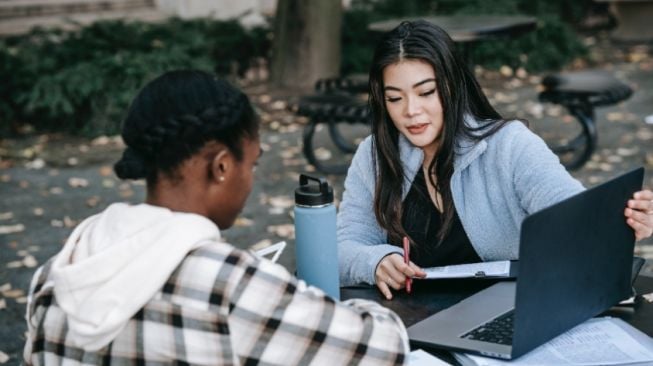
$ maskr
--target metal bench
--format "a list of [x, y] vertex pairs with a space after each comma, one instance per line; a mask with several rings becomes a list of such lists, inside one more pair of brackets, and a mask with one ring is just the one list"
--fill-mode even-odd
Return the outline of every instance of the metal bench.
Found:
[[309, 121], [303, 132], [303, 152], [308, 162], [321, 172], [329, 174], [345, 174], [348, 168], [348, 164], [326, 164], [317, 159], [313, 142], [317, 126], [321, 124], [326, 124], [332, 141], [339, 150], [345, 153], [354, 153], [356, 145], [346, 140], [337, 128], [340, 123], [357, 124], [369, 124], [367, 103], [356, 95], [367, 92], [367, 80], [362, 78], [331, 78], [318, 80], [315, 86], [316, 94], [303, 97], [299, 99], [297, 114], [308, 117]]
[[602, 71], [582, 71], [549, 75], [542, 80], [543, 91], [539, 95], [539, 101], [562, 105], [574, 116], [581, 125], [582, 130], [578, 135], [559, 145], [549, 144], [552, 150], [561, 157], [561, 161], [567, 169], [574, 170], [583, 166], [591, 157], [596, 147], [598, 138], [594, 111], [594, 107], [613, 105], [629, 98], [632, 94], [632, 89], [609, 73]]

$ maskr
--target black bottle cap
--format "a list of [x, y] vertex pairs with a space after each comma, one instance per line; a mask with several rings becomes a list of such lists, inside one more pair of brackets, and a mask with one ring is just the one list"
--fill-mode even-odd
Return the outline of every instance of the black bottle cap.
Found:
[[[299, 186], [295, 191], [295, 204], [302, 206], [318, 206], [330, 204], [334, 201], [333, 189], [328, 183], [325, 178], [316, 178], [308, 175], [300, 174], [299, 181]], [[309, 184], [309, 180], [318, 183], [316, 184]]]

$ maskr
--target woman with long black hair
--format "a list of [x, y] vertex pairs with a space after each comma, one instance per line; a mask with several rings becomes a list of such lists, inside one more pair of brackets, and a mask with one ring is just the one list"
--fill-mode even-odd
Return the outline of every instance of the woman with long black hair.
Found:
[[[425, 21], [404, 22], [385, 35], [376, 48], [369, 75], [372, 134], [360, 144], [348, 172], [338, 220], [338, 236], [341, 286], [362, 283], [376, 284], [387, 299], [393, 297], [390, 288], [398, 290], [405, 286], [406, 276], [423, 277], [422, 267], [518, 258], [519, 227], [526, 216], [584, 190], [583, 186], [569, 174], [542, 140], [528, 129], [524, 121], [505, 119], [492, 107], [472, 73], [457, 53], [449, 35], [440, 28]], [[626, 220], [635, 231], [637, 239], [648, 237], [653, 231], [653, 192], [647, 190], [636, 193], [625, 209]], [[412, 263], [404, 263], [401, 248], [405, 237], [409, 240]]]

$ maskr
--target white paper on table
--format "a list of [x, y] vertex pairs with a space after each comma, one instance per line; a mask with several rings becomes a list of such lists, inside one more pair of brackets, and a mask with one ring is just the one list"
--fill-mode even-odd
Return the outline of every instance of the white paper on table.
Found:
[[653, 340], [643, 333], [620, 319], [606, 317], [591, 319], [581, 324], [521, 357], [512, 361], [506, 361], [466, 354], [464, 356], [470, 359], [480, 366], [493, 366], [516, 365], [531, 366], [554, 365], [581, 365], [585, 366], [596, 365], [653, 364]]
[[420, 349], [410, 352], [408, 360], [408, 366], [449, 366], [452, 365], [432, 355]]
[[436, 267], [425, 268], [423, 269], [426, 274], [426, 279], [453, 278], [480, 277], [508, 277], [510, 273], [510, 261], [492, 261], [488, 262], [484, 262]]

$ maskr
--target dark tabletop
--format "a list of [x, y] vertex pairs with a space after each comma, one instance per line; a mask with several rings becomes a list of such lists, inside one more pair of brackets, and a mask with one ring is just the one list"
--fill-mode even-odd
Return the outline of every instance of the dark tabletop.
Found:
[[[386, 300], [375, 287], [349, 287], [341, 288], [341, 299], [360, 298], [373, 300], [391, 309], [397, 313], [408, 327], [421, 320], [460, 301], [465, 298], [497, 282], [496, 280], [465, 279], [455, 279], [453, 280], [413, 280], [413, 293], [407, 294], [403, 291], [393, 292], [394, 300]], [[617, 317], [622, 319], [648, 335], [653, 337], [653, 304], [641, 297], [637, 296], [633, 305], [627, 306], [617, 306], [602, 314]], [[635, 290], [639, 295], [653, 293], [653, 277], [643, 276], [638, 276], [635, 282]]]
[[444, 29], [452, 38], [456, 42], [468, 42], [492, 38], [507, 37], [514, 37], [534, 30], [536, 26], [536, 18], [525, 16], [470, 15], [455, 15], [451, 16], [442, 16], [420, 17], [393, 19], [371, 23], [368, 28], [372, 31], [376, 31], [385, 32], [393, 29], [404, 20], [413, 20], [422, 19], [437, 25]]
[[[405, 291], [393, 292], [393, 300], [386, 300], [375, 287], [366, 286], [341, 288], [341, 300], [360, 298], [373, 300], [396, 312], [408, 327], [425, 318], [456, 303], [469, 296], [497, 282], [496, 280], [478, 279], [449, 279], [445, 280], [413, 280], [413, 293], [407, 295]], [[626, 306], [616, 306], [601, 315], [620, 318], [632, 325], [649, 336], [653, 336], [653, 304], [645, 299], [641, 295], [653, 293], [653, 277], [643, 276], [638, 276], [635, 282], [634, 287], [637, 294], [634, 304]], [[460, 365], [448, 352], [435, 349], [428, 349], [430, 353], [454, 365]]]

